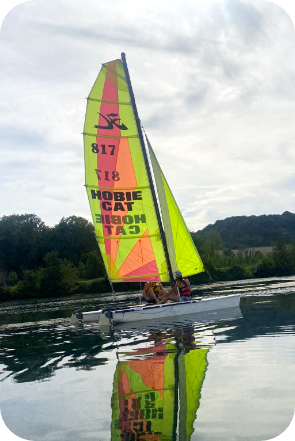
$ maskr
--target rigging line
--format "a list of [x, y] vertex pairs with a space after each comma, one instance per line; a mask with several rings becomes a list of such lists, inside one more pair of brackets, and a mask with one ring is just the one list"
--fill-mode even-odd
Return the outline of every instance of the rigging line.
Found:
[[179, 254], [179, 258], [181, 258], [183, 251], [185, 247], [185, 245], [187, 241], [189, 238], [187, 235], [185, 240], [184, 240], [182, 248]]
[[[180, 258], [182, 254], [182, 253], [184, 249], [184, 247], [186, 243], [186, 241], [190, 239], [192, 240], [190, 233], [187, 228], [188, 234], [186, 237], [185, 241], [184, 241], [182, 249], [180, 253]], [[194, 254], [195, 250], [193, 252], [187, 260], [188, 261], [190, 257]]]
[[186, 262], [188, 262], [192, 255], [193, 256], [195, 254], [195, 250], [194, 250], [189, 257]]
[[207, 268], [204, 266], [204, 263], [203, 266], [205, 271], [208, 275], [209, 276], [209, 280], [211, 283], [215, 281], [214, 280]]

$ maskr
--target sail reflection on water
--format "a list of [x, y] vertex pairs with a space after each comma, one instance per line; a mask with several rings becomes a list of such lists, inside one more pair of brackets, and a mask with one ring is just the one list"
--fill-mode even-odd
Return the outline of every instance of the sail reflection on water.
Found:
[[201, 348], [193, 350], [186, 354], [181, 353], [178, 360], [179, 376], [179, 425], [179, 441], [189, 440], [193, 432], [193, 424], [196, 417], [196, 412], [200, 404], [201, 390], [205, 376], [206, 370], [208, 365], [207, 354], [210, 348]]
[[201, 391], [208, 363], [207, 356], [210, 346], [202, 346], [196, 339], [193, 327], [171, 331], [171, 338], [167, 339], [167, 332], [159, 338], [160, 331], [150, 333], [150, 340], [154, 340], [154, 346], [147, 349], [140, 348], [127, 355], [129, 361], [119, 361], [115, 372], [112, 403], [112, 423], [111, 427], [112, 441], [168, 441], [176, 439], [176, 432], [179, 432], [179, 440], [189, 440], [193, 431], [193, 425], [200, 402]]

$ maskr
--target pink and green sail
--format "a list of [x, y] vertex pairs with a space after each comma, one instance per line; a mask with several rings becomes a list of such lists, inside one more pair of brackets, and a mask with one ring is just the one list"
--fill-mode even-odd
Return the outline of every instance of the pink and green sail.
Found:
[[173, 271], [180, 270], [185, 277], [204, 271], [202, 262], [171, 191], [149, 143], [148, 147], [158, 198], [152, 192], [147, 167], [148, 162], [143, 153], [145, 148], [136, 122], [122, 60], [118, 59], [104, 64], [88, 97], [84, 131], [85, 180], [95, 231], [110, 282], [165, 281], [171, 281]]
[[178, 350], [175, 344], [163, 341], [154, 347], [145, 349], [135, 349], [133, 353], [127, 354], [132, 356], [131, 360], [118, 362], [114, 377], [112, 403], [111, 441], [170, 441], [176, 439], [176, 428], [178, 427], [180, 441], [189, 441], [194, 431], [194, 425], [201, 398], [201, 392], [208, 364], [207, 359], [208, 347], [202, 347], [195, 349], [194, 341], [190, 342], [192, 349], [187, 352]]
[[85, 168], [85, 181], [96, 234], [100, 249], [109, 278], [112, 282], [127, 281], [168, 281], [169, 277], [155, 209], [134, 114], [126, 81], [122, 60], [116, 60], [103, 65], [88, 98], [84, 130]]
[[146, 351], [144, 352], [140, 349], [129, 355], [141, 356], [142, 359], [118, 362], [114, 378], [113, 388], [112, 407], [111, 441], [171, 441], [173, 438], [174, 422], [175, 390], [175, 375], [174, 371], [176, 351], [173, 345], [164, 343], [157, 346], [157, 350]]

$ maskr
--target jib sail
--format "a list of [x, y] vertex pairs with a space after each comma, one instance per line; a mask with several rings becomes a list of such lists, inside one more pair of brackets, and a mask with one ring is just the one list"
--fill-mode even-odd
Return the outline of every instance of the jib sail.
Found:
[[178, 358], [179, 391], [179, 441], [189, 441], [194, 430], [193, 425], [196, 418], [196, 414], [200, 404], [201, 392], [208, 364], [207, 359], [207, 354], [210, 349], [205, 347], [192, 350], [185, 354], [182, 353]]
[[104, 64], [88, 97], [84, 133], [85, 169], [85, 181], [97, 238], [109, 279], [113, 282], [124, 281], [165, 281], [169, 280], [168, 270], [157, 217], [138, 131], [122, 61], [116, 60]]
[[203, 264], [187, 227], [163, 173], [148, 139], [146, 137], [157, 189], [161, 210], [168, 250], [172, 271], [180, 270], [184, 276], [192, 275], [204, 271]]

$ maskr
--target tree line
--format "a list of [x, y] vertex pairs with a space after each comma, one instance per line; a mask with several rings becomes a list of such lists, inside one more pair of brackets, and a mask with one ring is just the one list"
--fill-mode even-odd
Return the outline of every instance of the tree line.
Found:
[[[44, 296], [55, 296], [82, 293], [108, 292], [110, 289], [101, 255], [96, 240], [92, 223], [81, 217], [73, 216], [62, 218], [60, 222], [53, 227], [48, 227], [36, 214], [26, 214], [0, 217], [0, 300]], [[295, 274], [295, 241], [288, 244], [282, 234], [274, 244], [273, 251], [264, 256], [259, 252], [251, 252], [246, 250], [241, 246], [237, 253], [225, 246], [222, 236], [218, 231], [210, 229], [206, 234], [191, 233], [206, 268], [214, 280], [235, 280], [252, 277], [262, 277], [288, 275]], [[192, 283], [204, 283], [209, 281], [209, 274], [204, 273], [190, 277]], [[116, 284], [116, 290], [130, 289], [130, 284]], [[135, 289], [139, 289], [139, 284], [133, 283]]]
[[272, 243], [272, 250], [264, 255], [259, 251], [255, 251], [242, 246], [234, 251], [225, 247], [221, 236], [217, 231], [211, 230], [202, 237], [195, 233], [191, 233], [193, 239], [200, 254], [204, 264], [215, 280], [235, 280], [256, 277], [288, 276], [295, 274], [295, 239], [288, 245], [283, 236], [279, 236], [276, 241]]
[[209, 232], [212, 231], [219, 233], [224, 245], [228, 249], [237, 249], [240, 247], [251, 247], [272, 246], [279, 237], [283, 238], [286, 244], [291, 244], [295, 239], [295, 214], [286, 211], [281, 215], [242, 216], [236, 216], [217, 221], [213, 224], [208, 225], [203, 229], [193, 234], [203, 240]]
[[21, 297], [31, 295], [60, 295], [75, 292], [88, 292], [91, 287], [86, 282], [90, 280], [94, 286], [105, 279], [106, 275], [102, 259], [97, 245], [92, 223], [81, 217], [73, 216], [62, 218], [58, 224], [51, 228], [47, 226], [39, 217], [33, 214], [4, 216], [0, 220], [0, 298]]

